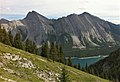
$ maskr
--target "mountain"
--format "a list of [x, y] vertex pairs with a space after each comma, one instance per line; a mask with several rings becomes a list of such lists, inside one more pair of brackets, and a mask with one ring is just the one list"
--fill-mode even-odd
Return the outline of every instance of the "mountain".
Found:
[[[25, 42], [27, 38], [28, 38], [33, 41], [39, 46], [46, 42], [55, 41], [64, 46], [64, 49], [75, 49], [77, 48], [81, 49], [96, 48], [103, 48], [107, 47], [108, 48], [116, 46], [120, 46], [120, 26], [109, 22], [101, 19], [86, 12], [83, 13], [79, 15], [75, 14], [68, 15], [67, 17], [64, 17], [56, 19], [49, 19], [45, 17], [34, 11], [30, 12], [29, 12], [25, 18], [21, 20], [5, 21], [5, 18], [4, 20], [0, 20], [0, 25], [7, 30], [11, 30], [14, 36], [17, 32], [20, 32], [22, 34], [23, 38], [23, 42]], [[68, 50], [70, 51], [72, 50]]]
[[28, 52], [23, 51], [0, 43], [0, 82], [32, 82], [57, 82], [61, 73], [61, 69], [64, 65], [68, 72], [69, 78], [72, 82], [111, 82], [108, 80], [106, 80], [90, 74], [84, 72], [68, 66], [62, 64], [57, 62], [52, 62], [51, 60], [47, 60], [47, 59], [37, 55], [28, 53]]
[[95, 72], [96, 70], [95, 75], [96, 73], [100, 75], [98, 76], [101, 76], [106, 75], [107, 77], [108, 78], [114, 80], [116, 82], [120, 82], [120, 48], [117, 50], [112, 52], [109, 56], [102, 60], [101, 60], [94, 64], [89, 67], [94, 68]]
[[[80, 15], [73, 14], [68, 16], [64, 18], [58, 19], [56, 23], [55, 21], [54, 27], [57, 31], [55, 32], [59, 32], [57, 34], [63, 33], [61, 34], [65, 33], [69, 34], [72, 39], [73, 43], [73, 47], [78, 47], [83, 48], [95, 46], [99, 47], [100, 46], [104, 46], [101, 44], [105, 43], [109, 45], [108, 43], [111, 43], [111, 45], [114, 44], [112, 45], [116, 44], [116, 41], [118, 40], [115, 40], [114, 33], [116, 34], [119, 40], [117, 41], [120, 41], [120, 36], [119, 38], [120, 32], [120, 27], [111, 23], [107, 22], [96, 17], [91, 15], [90, 14], [85, 12], [86, 13], [84, 13]], [[118, 29], [119, 30], [114, 30], [115, 32], [112, 31], [112, 29]], [[113, 27], [114, 25], [114, 28]]]

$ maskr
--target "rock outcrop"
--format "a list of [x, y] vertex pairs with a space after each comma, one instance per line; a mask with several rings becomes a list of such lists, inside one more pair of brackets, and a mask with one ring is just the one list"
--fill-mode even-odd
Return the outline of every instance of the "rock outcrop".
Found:
[[[54, 82], [59, 81], [60, 74], [55, 72], [51, 70], [43, 70], [39, 68], [41, 67], [37, 67], [33, 62], [28, 59], [15, 54], [7, 53], [3, 53], [1, 54], [0, 52], [1, 56], [0, 57], [9, 61], [10, 62], [8, 63], [13, 62], [15, 63], [13, 65], [18, 68], [23, 68], [31, 70], [32, 68], [34, 70], [33, 73], [34, 74], [39, 78], [44, 80], [46, 82]], [[7, 72], [11, 74], [15, 74], [15, 75], [19, 76], [22, 74], [18, 72], [9, 68], [4, 65], [4, 62], [0, 62], [0, 68]], [[1, 76], [0, 77], [0, 78], [6, 81], [11, 82], [16, 82], [10, 79], [5, 78]], [[41, 60], [42, 62], [42, 59]]]

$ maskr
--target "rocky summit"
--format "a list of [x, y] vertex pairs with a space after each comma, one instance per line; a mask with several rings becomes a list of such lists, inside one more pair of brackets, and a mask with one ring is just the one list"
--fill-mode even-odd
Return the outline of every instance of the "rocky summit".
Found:
[[69, 44], [69, 47], [74, 48], [80, 48], [97, 47], [102, 47], [106, 46], [109, 47], [114, 46], [120, 44], [120, 26], [109, 22], [101, 19], [86, 12], [83, 13], [79, 15], [75, 14], [68, 15], [68, 16], [56, 19], [49, 19], [45, 17], [34, 11], [30, 12], [29, 12], [25, 18], [21, 20], [17, 20], [9, 21], [5, 19], [1, 19], [0, 22], [1, 27], [6, 29], [8, 32], [8, 30], [12, 31], [13, 36], [14, 35], [18, 32], [21, 33], [21, 34], [23, 38], [23, 42], [25, 42], [27, 38], [28, 38], [33, 41], [39, 46], [41, 46], [43, 43], [51, 41], [55, 41], [61, 44], [67, 44], [67, 47]]

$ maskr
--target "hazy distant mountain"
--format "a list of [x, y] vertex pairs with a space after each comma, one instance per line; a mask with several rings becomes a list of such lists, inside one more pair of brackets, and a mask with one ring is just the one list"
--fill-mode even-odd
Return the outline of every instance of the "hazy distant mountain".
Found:
[[109, 47], [120, 44], [120, 26], [106, 21], [92, 15], [86, 12], [83, 13], [79, 15], [75, 14], [68, 15], [67, 17], [63, 17], [55, 20], [56, 19], [49, 19], [45, 17], [34, 11], [30, 12], [29, 12], [26, 17], [22, 20], [6, 21], [8, 20], [2, 19], [0, 21], [0, 25], [6, 29], [7, 30], [11, 30], [14, 35], [17, 33], [15, 32], [19, 32], [21, 33], [23, 37], [23, 41], [24, 41], [28, 38], [35, 42], [38, 46], [39, 46], [45, 42], [50, 41], [55, 41], [68, 46], [69, 47], [76, 48], [101, 47], [107, 46]]

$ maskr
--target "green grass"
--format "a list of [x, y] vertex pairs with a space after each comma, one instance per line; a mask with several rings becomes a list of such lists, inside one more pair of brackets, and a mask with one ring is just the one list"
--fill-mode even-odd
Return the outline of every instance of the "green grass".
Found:
[[[40, 70], [51, 70], [57, 73], [61, 73], [60, 67], [61, 69], [64, 65], [60, 63], [56, 62], [48, 61], [47, 59], [37, 55], [26, 52], [12, 47], [5, 45], [1, 43], [0, 44], [0, 62], [4, 63], [5, 68], [8, 68], [20, 73], [20, 75], [8, 73], [7, 71], [3, 70], [3, 68], [0, 68], [0, 76], [14, 80], [18, 82], [45, 82], [42, 79], [38, 78], [36, 74], [34, 74], [34, 71], [37, 69], [29, 69], [21, 67], [17, 67], [15, 66], [16, 62], [17, 61], [11, 61], [7, 59], [2, 58], [2, 54], [3, 55], [2, 53], [8, 53], [19, 55], [21, 57], [26, 58], [31, 61], [32, 61], [33, 64]], [[69, 77], [72, 82], [109, 82], [109, 81], [98, 77], [84, 72], [68, 66], [66, 66], [67, 72], [68, 70]], [[4, 80], [0, 78], [0, 82], [1, 82]]]

